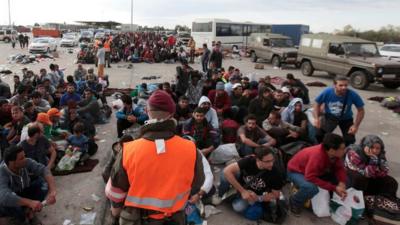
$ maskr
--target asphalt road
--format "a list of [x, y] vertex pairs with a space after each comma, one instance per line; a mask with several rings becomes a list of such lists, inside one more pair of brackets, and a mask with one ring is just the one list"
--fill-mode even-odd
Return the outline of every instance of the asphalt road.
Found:
[[[93, 157], [100, 160], [100, 164], [91, 172], [60, 177], [55, 177], [58, 190], [57, 202], [54, 206], [46, 207], [40, 215], [45, 225], [61, 225], [67, 218], [75, 224], [79, 224], [81, 214], [88, 213], [83, 208], [94, 208], [89, 212], [96, 212], [96, 224], [102, 224], [106, 209], [104, 194], [104, 184], [100, 175], [103, 167], [109, 156], [111, 145], [116, 139], [116, 130], [114, 114], [110, 123], [98, 127], [99, 147], [99, 152]], [[400, 176], [400, 153], [397, 148], [399, 144], [400, 124], [400, 116], [382, 107], [378, 103], [366, 100], [373, 96], [399, 96], [400, 90], [388, 90], [379, 85], [372, 85], [368, 90], [357, 91], [365, 101], [366, 116], [357, 135], [357, 140], [368, 134], [377, 134], [384, 140], [387, 157], [390, 162], [391, 173], [399, 182]], [[132, 87], [143, 82], [161, 82], [174, 80], [176, 64], [134, 64], [133, 69], [126, 69], [127, 63], [114, 64], [111, 68], [106, 68], [105, 73], [110, 75], [111, 87], [121, 88]], [[75, 60], [77, 49], [71, 54], [67, 52], [66, 48], [58, 48], [59, 57], [54, 60], [45, 60], [39, 63], [23, 65], [17, 64], [9, 64], [7, 58], [11, 55], [20, 53], [27, 54], [27, 49], [11, 49], [11, 44], [0, 43], [0, 68], [5, 66], [20, 76], [22, 67], [27, 67], [38, 73], [40, 68], [48, 69], [49, 63], [57, 63], [61, 68], [65, 68], [65, 75], [72, 75], [76, 67]], [[290, 72], [305, 82], [320, 81], [328, 85], [332, 85], [332, 78], [322, 72], [317, 72], [311, 77], [302, 76], [299, 70], [289, 67], [281, 69], [274, 69], [269, 64], [265, 64], [265, 69], [261, 70], [254, 69], [254, 65], [245, 57], [243, 60], [233, 59], [225, 59], [222, 65], [226, 68], [231, 65], [239, 68], [244, 75], [253, 74], [256, 79], [266, 75], [283, 77]], [[256, 223], [244, 219], [232, 211], [229, 205], [225, 203], [217, 207], [222, 210], [221, 214], [215, 215], [208, 219], [208, 224], [218, 225], [229, 224], [247, 225]], [[320, 219], [309, 212], [304, 212], [301, 218], [290, 216], [284, 224], [297, 224], [301, 225], [318, 224], [336, 224], [328, 218]], [[324, 88], [310, 87], [310, 96], [312, 100]], [[159, 79], [148, 81], [142, 80], [142, 76], [160, 76]], [[12, 75], [0, 76], [4, 82], [12, 83]], [[92, 194], [100, 197], [99, 201], [93, 201]], [[195, 69], [200, 69], [200, 63], [192, 65]], [[85, 68], [94, 67], [93, 65], [85, 65]]]

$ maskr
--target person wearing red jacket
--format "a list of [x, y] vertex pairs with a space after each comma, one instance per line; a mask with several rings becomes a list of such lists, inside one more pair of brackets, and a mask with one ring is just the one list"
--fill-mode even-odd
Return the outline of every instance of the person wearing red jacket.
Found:
[[223, 82], [218, 82], [216, 85], [216, 90], [211, 90], [208, 95], [209, 100], [210, 99], [212, 106], [217, 112], [218, 115], [222, 115], [225, 112], [231, 110], [231, 101], [229, 96], [227, 92], [224, 90], [225, 86]]
[[345, 198], [346, 196], [346, 173], [342, 159], [345, 153], [345, 143], [343, 138], [337, 134], [327, 133], [324, 138], [322, 144], [306, 148], [297, 153], [288, 163], [288, 179], [300, 190], [291, 196], [289, 202], [290, 202], [291, 210], [294, 215], [299, 216], [301, 208], [308, 199], [310, 199], [318, 193], [318, 187], [337, 193], [340, 197]]

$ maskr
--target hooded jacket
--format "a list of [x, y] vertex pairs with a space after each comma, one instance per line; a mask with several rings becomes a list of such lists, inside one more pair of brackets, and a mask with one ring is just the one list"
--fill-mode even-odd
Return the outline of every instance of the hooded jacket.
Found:
[[[366, 177], [371, 178], [383, 177], [387, 176], [389, 169], [387, 161], [385, 155], [384, 143], [378, 136], [374, 135], [366, 135], [360, 142], [360, 144], [352, 144], [346, 148], [347, 153], [345, 159], [345, 165], [346, 169], [350, 170], [355, 171]], [[375, 143], [381, 144], [381, 153], [377, 156], [367, 156], [365, 152], [364, 153], [364, 148], [367, 147], [371, 148]]]
[[[214, 129], [219, 129], [219, 125], [218, 116], [216, 110], [211, 107], [210, 108], [205, 115], [205, 117], [210, 124], [211, 124]], [[199, 101], [199, 102], [198, 106], [200, 107], [202, 103], [207, 102], [211, 104], [211, 102], [209, 98], [205, 96], [202, 96]]]
[[42, 164], [38, 163], [32, 159], [26, 158], [26, 166], [20, 170], [20, 174], [14, 174], [3, 161], [0, 165], [0, 207], [18, 207], [18, 203], [21, 198], [16, 193], [22, 192], [25, 188], [29, 187], [31, 182], [30, 175], [41, 176], [47, 176], [51, 172]]
[[254, 99], [250, 102], [249, 109], [249, 114], [253, 114], [256, 116], [258, 125], [261, 126], [262, 122], [268, 117], [270, 113], [273, 109], [273, 103], [271, 99], [262, 97], [264, 92], [268, 88], [264, 87], [260, 89], [258, 93], [258, 97]]

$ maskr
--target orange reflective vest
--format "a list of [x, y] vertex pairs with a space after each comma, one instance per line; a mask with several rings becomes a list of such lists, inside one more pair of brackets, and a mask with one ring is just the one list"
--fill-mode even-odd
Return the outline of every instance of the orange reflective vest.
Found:
[[106, 52], [110, 52], [111, 48], [111, 42], [108, 38], [108, 40], [104, 42], [104, 48]]
[[157, 219], [161, 219], [165, 216], [168, 217], [174, 213], [183, 209], [188, 199], [191, 189], [194, 173], [196, 158], [196, 148], [194, 143], [178, 136], [175, 136], [165, 141], [165, 152], [157, 154], [156, 142], [142, 138], [125, 144], [123, 151], [123, 166], [127, 174], [130, 185], [125, 201], [125, 206], [153, 210], [161, 212], [163, 216], [159, 217], [151, 217]]

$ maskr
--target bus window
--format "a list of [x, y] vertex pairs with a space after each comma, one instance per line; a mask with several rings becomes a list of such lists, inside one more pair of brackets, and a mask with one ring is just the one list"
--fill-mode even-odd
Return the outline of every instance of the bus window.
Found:
[[193, 22], [192, 27], [192, 32], [212, 32], [212, 22], [204, 23], [199, 23]]

